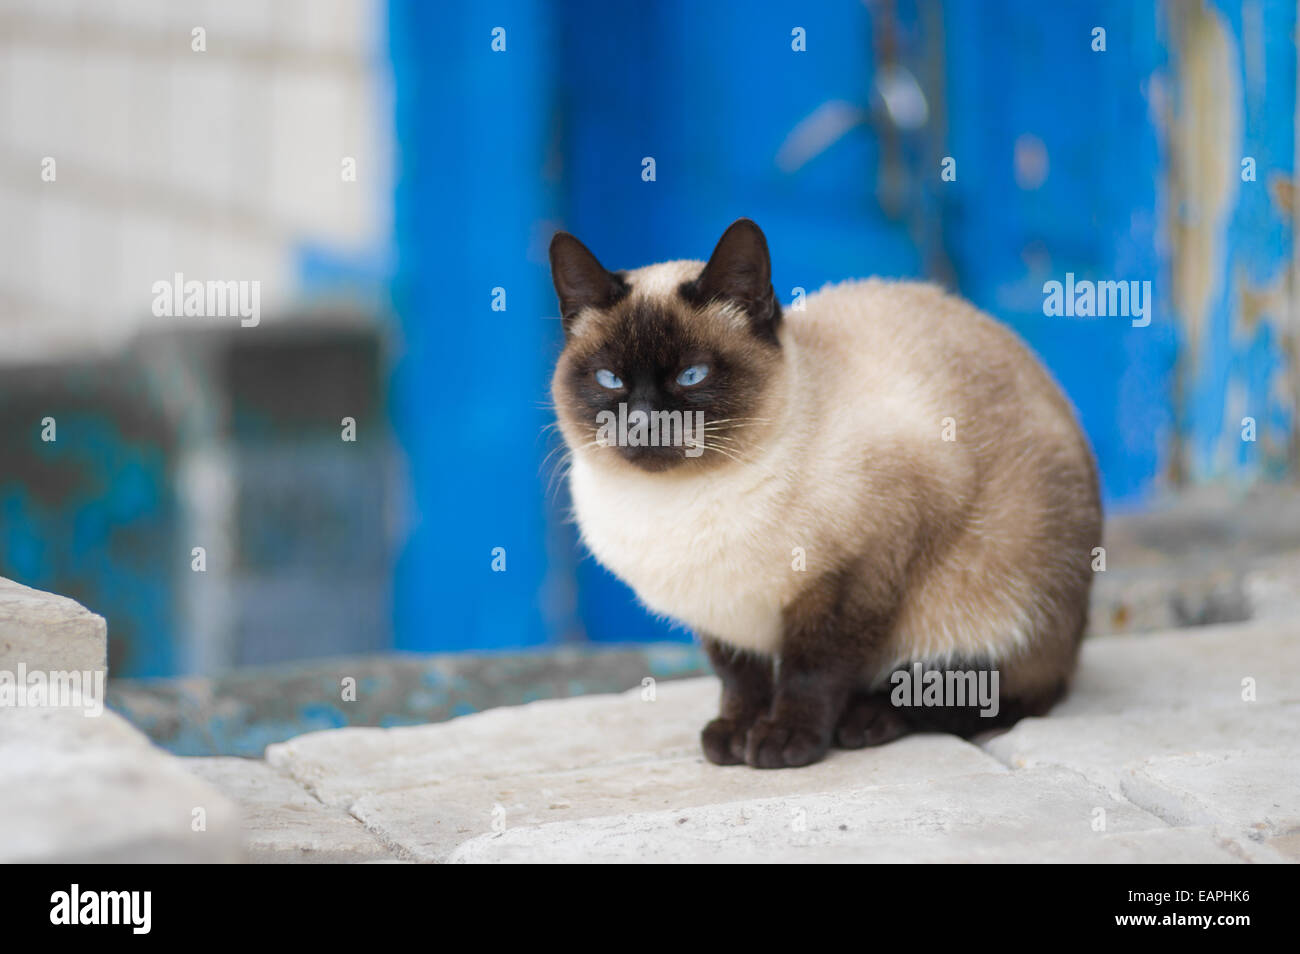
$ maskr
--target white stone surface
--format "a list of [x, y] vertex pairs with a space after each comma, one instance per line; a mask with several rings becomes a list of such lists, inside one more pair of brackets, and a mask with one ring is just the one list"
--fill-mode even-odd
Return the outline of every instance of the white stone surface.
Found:
[[712, 677], [659, 684], [654, 702], [642, 701], [640, 689], [621, 694], [539, 701], [525, 706], [496, 709], [434, 725], [388, 729], [349, 728], [309, 734], [267, 748], [267, 761], [304, 784], [327, 804], [346, 806], [368, 793], [472, 778], [501, 779], [544, 772], [641, 763], [649, 760], [699, 755], [698, 731], [716, 712], [718, 685]]
[[346, 812], [322, 805], [295, 782], [272, 769], [262, 761], [236, 758], [187, 758], [179, 760], [185, 769], [204, 780], [238, 806], [245, 861], [265, 863], [358, 863], [396, 860], [394, 854], [359, 822]]
[[1260, 837], [1283, 836], [1300, 831], [1300, 747], [1291, 746], [1283, 748], [1265, 746], [1242, 750], [1207, 751], [1194, 754], [1151, 758], [1127, 769], [1120, 783], [1125, 796], [1175, 826], [1216, 825], [1247, 831]]
[[1085, 641], [1079, 669], [1071, 694], [1051, 712], [1051, 717], [1159, 710], [1234, 707], [1243, 701], [1243, 680], [1253, 680], [1258, 703], [1300, 702], [1300, 620], [1295, 615], [1289, 620], [1198, 627], [1151, 634], [1103, 636]]
[[1200, 751], [1262, 746], [1290, 746], [1292, 752], [1300, 753], [1300, 704], [1272, 706], [1240, 702], [1231, 707], [1184, 710], [1140, 710], [1125, 714], [1098, 716], [1057, 716], [1023, 720], [1009, 731], [985, 743], [985, 750], [1014, 769], [1054, 766], [1068, 768], [1119, 795], [1122, 778], [1130, 766], [1150, 757], [1189, 755]]
[[[353, 813], [388, 841], [400, 844], [415, 859], [441, 862], [458, 843], [501, 825], [515, 827], [620, 815], [687, 810], [719, 803], [854, 790], [885, 783], [928, 782], [981, 773], [988, 775], [1008, 774], [1005, 768], [974, 746], [953, 737], [927, 735], [904, 738], [895, 744], [870, 751], [832, 752], [825, 761], [798, 771], [757, 772], [742, 766], [718, 768], [698, 754], [587, 767], [491, 778], [469, 773], [465, 777], [413, 788], [400, 787], [362, 796], [350, 806]], [[437, 741], [425, 735], [426, 744]]]
[[[151, 863], [174, 862], [230, 862], [240, 860], [238, 817], [234, 804], [182, 768], [178, 760], [156, 748], [140, 733], [111, 711], [90, 718], [71, 708], [14, 708], [0, 710], [0, 862]], [[198, 818], [207, 828], [195, 831]]]
[[15, 673], [20, 662], [30, 671], [63, 672], [106, 671], [107, 637], [105, 620], [70, 599], [30, 588], [0, 577], [0, 669]]
[[708, 765], [698, 750], [698, 730], [714, 713], [719, 687], [711, 677], [659, 685], [655, 702], [644, 701], [640, 690], [494, 710], [436, 725], [396, 729], [348, 729], [311, 734], [268, 748], [267, 759], [326, 803], [348, 811], [406, 859], [432, 861], [615, 861], [1274, 862], [1299, 859], [1300, 723], [1300, 623], [1278, 620], [1141, 636], [1106, 637], [1087, 643], [1073, 695], [1047, 718], [1031, 719], [975, 745], [945, 735], [912, 736], [878, 749], [840, 752], [807, 769], [770, 772]]
[[[516, 828], [475, 838], [461, 845], [448, 860], [460, 862], [540, 861], [545, 862], [755, 862], [773, 860], [796, 862], [924, 862], [949, 860], [982, 861], [1000, 859], [1011, 845], [1021, 857], [1046, 856], [1046, 844], [1065, 855], [1054, 860], [1075, 860], [1099, 850], [1092, 843], [1104, 835], [1165, 830], [1160, 820], [1084, 782], [1072, 773], [1050, 769], [1010, 773], [987, 773], [824, 794], [720, 803], [697, 807]], [[1201, 859], [1211, 853], [1182, 844], [1181, 848]], [[1105, 832], [1092, 830], [1104, 811]]]

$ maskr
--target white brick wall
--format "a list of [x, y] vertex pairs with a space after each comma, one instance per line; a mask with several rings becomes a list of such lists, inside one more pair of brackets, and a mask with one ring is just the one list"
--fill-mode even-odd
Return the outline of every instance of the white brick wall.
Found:
[[[325, 245], [344, 254], [374, 249], [386, 242], [391, 222], [391, 131], [383, 0], [0, 0], [0, 341], [0, 360], [123, 347], [138, 330], [163, 320], [150, 314], [151, 284], [181, 270], [189, 278], [261, 280], [264, 315], [293, 302], [295, 252], [304, 243]], [[340, 173], [343, 156], [356, 157], [359, 181], [345, 184]], [[40, 172], [45, 155], [57, 160], [57, 182], [42, 182]], [[191, 51], [191, 30], [206, 29], [207, 52]]]

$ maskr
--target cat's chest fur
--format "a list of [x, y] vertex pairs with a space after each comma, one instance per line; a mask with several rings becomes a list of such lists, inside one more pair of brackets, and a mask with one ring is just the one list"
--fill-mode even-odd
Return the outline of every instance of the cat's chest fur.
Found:
[[786, 490], [777, 478], [741, 487], [737, 481], [717, 480], [667, 481], [612, 474], [578, 460], [570, 476], [574, 507], [584, 541], [598, 560], [631, 586], [648, 608], [733, 645], [762, 652], [774, 652], [781, 639], [782, 611], [798, 591], [801, 574], [795, 568], [800, 535], [797, 519], [791, 523], [789, 508], [778, 505]]

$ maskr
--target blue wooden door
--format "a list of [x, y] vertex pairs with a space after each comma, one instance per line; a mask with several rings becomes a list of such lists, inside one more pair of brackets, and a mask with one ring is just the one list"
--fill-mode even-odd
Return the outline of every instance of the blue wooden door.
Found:
[[[560, 496], [548, 496], [543, 430], [548, 372], [561, 343], [545, 260], [546, 239], [559, 226], [576, 233], [612, 268], [707, 254], [724, 227], [742, 214], [766, 229], [782, 300], [834, 280], [873, 275], [937, 279], [1013, 326], [1043, 358], [1070, 396], [1096, 449], [1108, 502], [1129, 507], [1186, 482], [1294, 469], [1294, 370], [1284, 354], [1295, 100], [1295, 5], [1279, 2], [1166, 4], [991, 2], [759, 3], [732, 1], [611, 5], [591, 1], [424, 4], [392, 0], [402, 178], [398, 199], [398, 304], [408, 348], [393, 385], [398, 429], [409, 454], [418, 521], [398, 573], [398, 644], [415, 648], [516, 645], [584, 637], [602, 641], [687, 638], [641, 611], [629, 591], [581, 553]], [[1084, 282], [1150, 282], [1149, 324], [1123, 316], [1070, 318], [1045, 313], [1044, 284], [1069, 276]], [[1247, 446], [1236, 438], [1238, 417], [1254, 416], [1266, 438]], [[1254, 157], [1260, 180], [1236, 182], [1237, 162]], [[493, 548], [508, 552], [507, 572], [489, 570]], [[489, 310], [494, 288], [507, 291], [508, 311]]]

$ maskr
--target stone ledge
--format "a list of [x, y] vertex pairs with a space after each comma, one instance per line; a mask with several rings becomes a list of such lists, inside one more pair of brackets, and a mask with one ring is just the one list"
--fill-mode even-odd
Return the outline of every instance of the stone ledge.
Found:
[[[593, 862], [646, 861], [662, 863], [735, 862], [898, 862], [1033, 860], [1075, 861], [1131, 853], [1135, 834], [1156, 843], [1170, 831], [1160, 820], [1064, 770], [1046, 769], [1006, 773], [986, 773], [816, 795], [719, 803], [696, 807], [515, 828], [474, 838], [456, 848], [450, 862]], [[1185, 833], [1163, 844], [1164, 860], [1239, 860], [1206, 834]], [[1103, 816], [1106, 830], [1097, 833], [1092, 826]], [[1130, 841], [1115, 841], [1115, 835], [1130, 836]]]
[[15, 671], [20, 663], [29, 670], [56, 671], [107, 671], [107, 632], [105, 619], [89, 611], [73, 600], [31, 588], [7, 579], [0, 577], [0, 669]]
[[[237, 811], [225, 798], [183, 769], [177, 759], [153, 747], [145, 737], [111, 711], [89, 717], [71, 708], [17, 708], [0, 710], [0, 862], [85, 863], [120, 863], [231, 862], [240, 860]], [[193, 831], [196, 808], [205, 814], [206, 830]]]
[[[698, 750], [698, 732], [717, 706], [718, 684], [712, 677], [658, 685], [655, 701], [646, 701], [639, 688], [617, 695], [546, 701], [485, 712], [440, 724], [396, 729], [346, 729], [309, 734], [267, 749], [268, 760], [327, 804], [348, 811], [406, 859], [429, 861], [885, 861], [1276, 862], [1296, 858], [1300, 780], [1273, 762], [1300, 748], [1300, 623], [1271, 620], [1149, 636], [1114, 637], [1087, 643], [1071, 698], [1045, 719], [1030, 719], [978, 746], [948, 736], [916, 735], [880, 748], [832, 754], [807, 769], [773, 772], [708, 765]], [[1241, 678], [1253, 677], [1259, 702], [1242, 701]], [[1104, 831], [1092, 830], [1104, 809]]]
[[1185, 755], [1202, 751], [1293, 744], [1292, 751], [1300, 752], [1300, 704], [1271, 706], [1240, 702], [1233, 708], [1152, 711], [1090, 716], [1050, 716], [1023, 720], [1010, 730], [985, 743], [984, 750], [1014, 769], [1058, 767], [1074, 770], [1117, 796], [1122, 793], [1121, 782], [1130, 766], [1152, 757]]
[[1247, 832], [1263, 841], [1300, 832], [1300, 746], [1277, 747], [1282, 740], [1275, 738], [1263, 746], [1247, 749], [1205, 751], [1192, 754], [1150, 758], [1125, 769], [1120, 786], [1126, 797], [1174, 826], [1213, 825]]
[[757, 772], [742, 766], [717, 768], [699, 754], [516, 776], [492, 779], [490, 766], [485, 774], [426, 786], [379, 791], [361, 797], [351, 805], [351, 813], [417, 861], [444, 861], [458, 844], [476, 835], [492, 833], [494, 824], [515, 827], [577, 821], [605, 816], [691, 810], [717, 803], [757, 798], [789, 797], [856, 789], [875, 784], [942, 780], [974, 773], [1007, 774], [1007, 769], [975, 747], [951, 736], [917, 735], [871, 752], [836, 752], [822, 762], [799, 771]]
[[1300, 622], [1294, 617], [1288, 620], [1271, 620], [1200, 627], [1149, 634], [1110, 636], [1086, 640], [1072, 691], [1052, 712], [1048, 718], [1151, 710], [1196, 709], [1236, 706], [1242, 704], [1243, 678], [1253, 678], [1259, 703], [1300, 702]]
[[307, 787], [326, 804], [346, 808], [365, 794], [474, 778], [500, 779], [552, 771], [566, 771], [591, 766], [627, 765], [657, 759], [698, 755], [698, 732], [716, 709], [718, 688], [713, 676], [659, 684], [655, 701], [642, 701], [640, 688], [622, 694], [539, 701], [522, 706], [500, 708], [432, 725], [388, 729], [350, 728], [312, 733], [266, 748], [267, 762]]
[[240, 828], [245, 860], [258, 863], [352, 863], [394, 861], [396, 857], [357, 820], [343, 811], [324, 806], [292, 780], [278, 773], [261, 761], [225, 757], [180, 759], [184, 768], [205, 781], [240, 807]]

